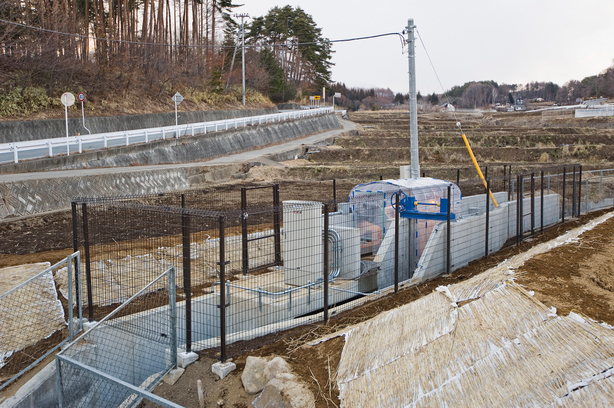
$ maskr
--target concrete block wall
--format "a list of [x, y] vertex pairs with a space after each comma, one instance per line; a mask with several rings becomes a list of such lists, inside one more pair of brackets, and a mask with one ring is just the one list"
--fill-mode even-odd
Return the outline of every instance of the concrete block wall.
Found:
[[128, 173], [94, 175], [79, 177], [69, 177], [19, 181], [4, 183], [0, 183], [0, 220], [10, 217], [30, 215], [50, 211], [69, 208], [72, 198], [80, 197], [125, 196], [129, 195], [161, 193], [187, 189], [191, 186], [185, 168], [148, 171], [136, 171]]
[[[8, 121], [0, 122], [0, 143], [11, 143], [15, 142], [60, 137], [66, 137], [65, 119]], [[85, 117], [85, 125], [93, 133], [101, 133], [167, 126], [175, 124], [175, 112], [170, 112], [163, 113], [104, 117]], [[178, 115], [178, 124], [185, 124], [261, 115], [278, 113], [277, 107], [270, 108], [219, 111], [192, 111], [188, 112], [179, 110]], [[69, 118], [69, 135], [74, 136], [78, 134], [88, 134], [82, 126], [82, 118]]]
[[[485, 229], [486, 225], [485, 208], [485, 198], [483, 195], [484, 205], [479, 209], [480, 215], [468, 216], [451, 223], [451, 270], [456, 270], [485, 255]], [[446, 252], [447, 228], [446, 223], [442, 222], [436, 227], [428, 241], [414, 276], [415, 281], [422, 281], [434, 278], [445, 272], [446, 268]], [[516, 236], [516, 202], [501, 202], [499, 208], [490, 208], [489, 235], [489, 253], [496, 252], [504, 245], [507, 240]], [[559, 221], [559, 195], [555, 194], [544, 195], [544, 225], [551, 225]], [[541, 213], [539, 200], [536, 199], [535, 212], [535, 228], [539, 229]], [[523, 204], [525, 216], [530, 214], [530, 198], [524, 198]], [[530, 217], [524, 216], [523, 232], [528, 232], [531, 228]]]
[[151, 142], [84, 152], [67, 156], [58, 156], [0, 165], [0, 173], [19, 173], [66, 169], [165, 164], [174, 164], [201, 161], [288, 141], [309, 135], [340, 128], [340, 123], [334, 114], [299, 119], [279, 123], [258, 125], [217, 132], [184, 137], [156, 140]]

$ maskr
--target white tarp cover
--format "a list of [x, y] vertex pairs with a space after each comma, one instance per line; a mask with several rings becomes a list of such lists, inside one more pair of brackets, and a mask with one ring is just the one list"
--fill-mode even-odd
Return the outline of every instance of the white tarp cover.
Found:
[[[448, 181], [432, 178], [422, 177], [420, 178], [376, 181], [356, 186], [352, 189], [349, 195], [349, 200], [350, 204], [368, 201], [369, 196], [378, 197], [386, 200], [385, 207], [391, 207], [394, 201], [392, 195], [400, 190], [408, 197], [414, 197], [420, 203], [429, 203], [438, 204], [441, 198], [447, 198], [447, 187], [451, 185], [452, 191], [451, 212], [455, 214], [461, 214], [461, 190], [453, 183]], [[440, 208], [436, 206], [424, 205], [418, 205], [416, 209], [421, 212], [440, 212]], [[394, 217], [394, 211], [388, 214], [389, 219]]]
[[0, 277], [18, 276], [23, 272], [23, 276], [18, 278], [19, 283], [25, 282], [24, 276], [31, 277], [41, 274], [26, 285], [12, 291], [3, 293], [0, 297], [0, 367], [5, 366], [5, 360], [15, 352], [35, 344], [56, 332], [66, 327], [64, 311], [61, 303], [58, 299], [52, 271], [43, 272], [49, 266], [49, 262], [30, 265], [24, 265], [0, 269]]

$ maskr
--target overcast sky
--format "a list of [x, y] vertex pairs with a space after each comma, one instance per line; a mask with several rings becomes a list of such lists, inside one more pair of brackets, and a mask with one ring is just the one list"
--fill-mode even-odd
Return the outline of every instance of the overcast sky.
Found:
[[[254, 17], [265, 15], [272, 7], [289, 5], [302, 7], [322, 29], [324, 37], [333, 40], [392, 32], [402, 32], [409, 18], [413, 18], [445, 89], [474, 80], [493, 80], [499, 83], [515, 83], [524, 84], [531, 81], [552, 81], [560, 85], [570, 80], [597, 74], [614, 63], [614, 0], [438, 0], [383, 0], [379, 1], [355, 0], [234, 0], [239, 4], [246, 4], [236, 10]], [[376, 39], [334, 44], [332, 76], [333, 81], [345, 82], [348, 87], [388, 87], [397, 92], [408, 92], [407, 54], [402, 52], [400, 40], [393, 36]], [[442, 91], [418, 39], [416, 53], [417, 88], [423, 94]]]

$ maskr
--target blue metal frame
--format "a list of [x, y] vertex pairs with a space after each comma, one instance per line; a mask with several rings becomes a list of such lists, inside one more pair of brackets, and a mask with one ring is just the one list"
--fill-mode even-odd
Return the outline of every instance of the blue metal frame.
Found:
[[[447, 211], [447, 206], [448, 198], [441, 198], [439, 204], [431, 203], [420, 203], [416, 201], [415, 197], [406, 197], [406, 196], [400, 199], [400, 207], [399, 212], [401, 217], [411, 219], [446, 221], [448, 216]], [[438, 205], [440, 209], [438, 213], [424, 212], [414, 210], [410, 210], [407, 208], [414, 208], [418, 205]], [[450, 213], [450, 219], [453, 220], [456, 218], [454, 213]], [[405, 193], [399, 192], [398, 194], [403, 194]]]

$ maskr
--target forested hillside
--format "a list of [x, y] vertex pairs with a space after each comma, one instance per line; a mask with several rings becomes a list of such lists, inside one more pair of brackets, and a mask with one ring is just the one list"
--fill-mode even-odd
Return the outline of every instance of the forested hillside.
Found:
[[[21, 117], [58, 105], [60, 95], [66, 91], [87, 93], [88, 103], [103, 113], [105, 105], [134, 100], [138, 106], [148, 106], [155, 110], [156, 100], [165, 105], [173, 92], [180, 91], [189, 102], [214, 106], [238, 104], [241, 100], [241, 46], [240, 19], [236, 17], [236, 5], [226, 0], [0, 0], [0, 62], [0, 117]], [[278, 101], [288, 100], [309, 90], [320, 88], [330, 80], [331, 50], [312, 18], [301, 9], [288, 6], [273, 9], [265, 16], [245, 20], [247, 105], [271, 104], [268, 98]]]

